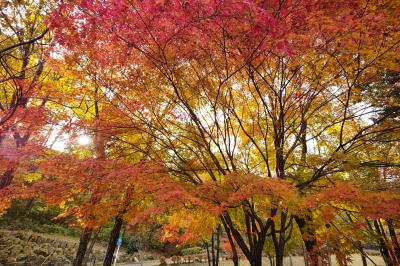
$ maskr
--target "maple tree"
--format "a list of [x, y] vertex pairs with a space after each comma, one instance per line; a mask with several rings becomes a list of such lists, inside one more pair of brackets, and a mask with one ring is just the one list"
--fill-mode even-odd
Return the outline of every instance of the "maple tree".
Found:
[[[142, 176], [155, 177], [149, 173], [163, 172], [163, 168], [158, 166], [156, 162], [146, 163], [144, 158], [139, 152], [126, 154], [121, 153], [113, 143], [113, 139], [125, 131], [114, 127], [116, 121], [120, 124], [121, 116], [109, 107], [117, 104], [116, 100], [108, 102], [109, 97], [102, 93], [107, 90], [108, 83], [104, 75], [100, 77], [101, 70], [94, 64], [79, 65], [75, 56], [50, 57], [53, 72], [63, 73], [58, 83], [66, 87], [62, 92], [54, 95], [50, 100], [53, 104], [62, 106], [66, 125], [61, 132], [67, 133], [74, 143], [79, 135], [84, 133], [92, 139], [84, 148], [74, 145], [68, 150], [76, 155], [62, 156], [51, 156], [51, 160], [42, 165], [41, 171], [46, 176], [51, 176], [34, 185], [41, 197], [51, 204], [60, 204], [65, 205], [65, 198], [68, 197], [69, 207], [64, 209], [62, 216], [69, 216], [74, 217], [74, 224], [82, 228], [82, 232], [79, 246], [74, 263], [79, 266], [83, 263], [89, 242], [94, 230], [107, 224], [114, 218], [114, 225], [110, 237], [104, 265], [111, 265], [112, 260], [117, 241], [123, 222], [132, 220], [141, 213], [151, 195], [151, 191], [158, 187], [153, 179], [151, 184]], [[130, 131], [130, 141], [136, 139]], [[63, 162], [62, 168], [61, 163], [54, 166], [54, 161]], [[110, 210], [105, 213], [104, 209]]]
[[39, 178], [34, 174], [35, 164], [35, 157], [39, 156], [43, 149], [43, 145], [48, 139], [50, 135], [46, 125], [53, 123], [54, 121], [45, 105], [48, 97], [47, 84], [49, 80], [49, 72], [45, 66], [44, 54], [50, 43], [48, 31], [43, 21], [53, 5], [51, 1], [1, 1], [0, 8], [0, 85], [1, 90], [0, 103], [0, 147], [1, 151], [0, 160], [1, 164], [0, 175], [0, 212], [4, 212], [14, 198], [29, 198], [33, 195], [27, 188], [31, 182]]
[[[196, 193], [201, 190], [200, 184], [209, 182], [224, 184], [225, 177], [231, 173], [251, 173], [278, 184], [280, 179], [288, 180], [286, 187], [294, 186], [303, 194], [344, 178], [354, 168], [386, 167], [363, 153], [367, 150], [379, 147], [373, 144], [379, 139], [396, 142], [389, 136], [398, 130], [398, 124], [385, 124], [392, 112], [370, 119], [382, 109], [365, 92], [365, 88], [376, 83], [382, 69], [396, 69], [399, 45], [398, 19], [399, 3], [372, 1], [267, 1], [86, 1], [82, 0], [60, 5], [52, 17], [52, 28], [57, 42], [83, 62], [94, 62], [114, 74], [109, 90], [121, 101], [114, 109], [125, 118], [117, 127], [138, 131], [152, 139], [154, 145], [144, 152], [151, 158], [161, 159], [174, 175], [185, 182], [194, 184]], [[246, 197], [235, 207], [244, 209], [240, 215], [246, 223], [244, 232], [231, 221], [235, 211], [221, 207], [221, 222], [252, 265], [260, 265], [265, 236], [270, 232], [274, 240], [278, 266], [282, 264], [287, 229], [294, 219], [301, 230], [312, 266], [317, 263], [317, 233], [312, 213], [289, 211], [287, 206], [268, 205], [267, 214], [261, 211], [262, 207]], [[133, 149], [141, 150], [135, 143], [123, 142]], [[132, 102], [139, 102], [140, 108], [129, 108]], [[227, 197], [223, 190], [212, 197]], [[274, 220], [274, 216], [281, 218], [281, 226]], [[239, 181], [244, 175], [237, 175]]]
[[[377, 242], [387, 265], [396, 265], [400, 259], [400, 248], [395, 232], [400, 214], [398, 192], [398, 113], [398, 68], [400, 44], [399, 1], [360, 0], [340, 1], [283, 0], [260, 1], [200, 0], [188, 1], [168, 0], [150, 1], [128, 0], [74, 0], [57, 4], [46, 23], [54, 37], [54, 45], [46, 52], [52, 75], [44, 76], [44, 45], [49, 43], [48, 31], [42, 20], [50, 9], [44, 1], [6, 1], [0, 15], [2, 34], [0, 83], [5, 93], [0, 97], [1, 171], [2, 210], [14, 197], [30, 197], [35, 193], [50, 203], [64, 206], [64, 215], [73, 217], [76, 224], [83, 228], [75, 265], [81, 265], [93, 230], [114, 221], [104, 265], [110, 265], [118, 236], [124, 220], [133, 224], [141, 219], [168, 211], [173, 212], [164, 228], [168, 238], [191, 242], [212, 237], [219, 223], [224, 229], [237, 266], [239, 249], [253, 266], [261, 265], [266, 241], [273, 246], [277, 265], [283, 265], [283, 257], [294, 231], [300, 233], [307, 252], [308, 265], [315, 265], [327, 254], [335, 253], [341, 263], [345, 264], [349, 254], [359, 251], [365, 264], [368, 257], [363, 250], [363, 242], [369, 237]], [[47, 151], [45, 138], [57, 131], [73, 139], [84, 133], [92, 137], [91, 147], [72, 147], [67, 155]], [[42, 180], [33, 185], [24, 182], [36, 169]], [[14, 187], [10, 185], [16, 175], [23, 180]], [[210, 220], [209, 227], [202, 224], [203, 216]], [[37, 162], [41, 156], [46, 158], [44, 163]], [[390, 240], [384, 231], [388, 227]]]

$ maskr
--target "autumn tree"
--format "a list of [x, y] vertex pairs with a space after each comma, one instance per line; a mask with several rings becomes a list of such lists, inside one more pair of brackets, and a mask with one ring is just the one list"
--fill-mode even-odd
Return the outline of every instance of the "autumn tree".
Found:
[[49, 72], [45, 65], [45, 50], [50, 46], [50, 39], [46, 25], [44, 21], [52, 6], [52, 1], [1, 1], [0, 8], [0, 86], [2, 92], [0, 99], [0, 145], [1, 153], [0, 157], [1, 165], [0, 184], [1, 198], [0, 208], [3, 212], [8, 206], [12, 199], [19, 198], [28, 198], [34, 196], [25, 189], [28, 183], [35, 179], [33, 172], [35, 168], [34, 156], [39, 155], [43, 146], [50, 136], [47, 125], [53, 122], [46, 106], [48, 92], [46, 84], [49, 80]]
[[[127, 118], [118, 126], [125, 129], [130, 128], [152, 138], [155, 145], [145, 151], [149, 158], [162, 160], [176, 178], [196, 186], [209, 182], [224, 184], [226, 176], [235, 173], [238, 180], [250, 173], [268, 180], [284, 180], [298, 189], [301, 195], [318, 192], [319, 188], [349, 178], [350, 169], [378, 167], [364, 151], [383, 147], [373, 145], [377, 139], [387, 138], [388, 143], [398, 141], [387, 136], [398, 130], [398, 124], [386, 123], [391, 114], [384, 114], [374, 119], [369, 118], [382, 110], [363, 90], [380, 78], [380, 69], [394, 69], [398, 61], [399, 37], [399, 2], [361, 1], [223, 1], [82, 1], [61, 4], [52, 18], [52, 27], [57, 41], [68, 53], [77, 55], [81, 62], [94, 62], [115, 74], [109, 92], [120, 101], [115, 107], [116, 111]], [[260, 210], [264, 207], [247, 197], [240, 204], [240, 215], [245, 223], [245, 229], [241, 230], [233, 221], [234, 209], [225, 209], [220, 215], [221, 222], [252, 265], [261, 265], [262, 251], [267, 234], [274, 239], [278, 266], [283, 264], [283, 252], [291, 222], [296, 222], [302, 234], [311, 265], [318, 264], [317, 228], [314, 224], [312, 211], [299, 212], [274, 204], [268, 205], [267, 212]], [[143, 151], [140, 146], [132, 144], [130, 149]], [[139, 102], [140, 108], [130, 108], [132, 102]], [[131, 144], [122, 137], [121, 142]]]

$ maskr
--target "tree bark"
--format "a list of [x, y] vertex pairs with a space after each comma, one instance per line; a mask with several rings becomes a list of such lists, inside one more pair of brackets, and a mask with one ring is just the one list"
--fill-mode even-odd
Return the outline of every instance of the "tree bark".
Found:
[[367, 261], [365, 253], [361, 243], [361, 241], [357, 241], [356, 244], [357, 248], [360, 252], [363, 266], [367, 266]]
[[12, 181], [13, 177], [13, 172], [15, 171], [11, 168], [10, 168], [3, 173], [0, 178], [0, 189], [4, 188], [10, 185]]
[[[255, 217], [250, 217], [251, 220], [249, 224], [253, 224], [258, 223], [260, 227], [261, 227], [259, 231], [255, 232], [255, 236], [250, 243], [246, 243], [245, 239], [242, 235], [234, 226], [230, 216], [229, 216], [228, 212], [222, 216], [221, 215], [221, 220], [226, 229], [228, 227], [232, 235], [232, 237], [248, 260], [251, 266], [261, 266], [262, 262], [262, 252], [265, 241], [266, 234], [271, 225], [271, 220], [268, 220], [264, 225], [260, 221], [260, 217], [257, 221]], [[248, 236], [252, 236], [252, 234], [248, 234]]]
[[234, 242], [233, 238], [230, 231], [229, 226], [228, 228], [224, 222], [223, 225], [227, 234], [230, 245], [232, 249], [232, 259], [234, 266], [239, 266], [239, 259], [235, 243]]
[[[355, 244], [357, 248], [360, 252], [363, 265], [363, 266], [367, 266], [367, 260], [366, 255], [362, 246], [362, 245], [361, 241], [356, 241]], [[348, 217], [350, 222], [353, 223], [353, 220], [350, 214], [346, 212], [347, 217]]]
[[274, 264], [271, 256], [269, 254], [268, 256], [270, 264], [270, 266], [274, 266]]
[[211, 238], [211, 254], [212, 262], [212, 266], [215, 266], [215, 253], [214, 238], [214, 233], [213, 231]]
[[285, 227], [285, 223], [282, 224], [281, 222], [279, 231], [276, 231], [275, 224], [276, 223], [273, 223], [272, 228], [272, 238], [274, 243], [275, 255], [276, 260], [275, 261], [275, 265], [278, 266], [283, 266], [284, 247], [285, 243], [283, 238], [282, 237], [282, 230], [284, 230], [283, 227]]
[[389, 250], [387, 246], [384, 238], [382, 234], [384, 234], [384, 232], [381, 232], [381, 228], [379, 226], [378, 222], [375, 220], [373, 223], [378, 236], [378, 242], [380, 247], [380, 251], [383, 258], [387, 266], [393, 266], [392, 260], [390, 256]]
[[82, 266], [83, 264], [87, 248], [88, 245], [91, 237], [92, 231], [92, 229], [90, 228], [84, 228], [81, 234], [79, 245], [75, 258], [74, 263], [73, 261], [73, 266]]
[[216, 232], [217, 235], [216, 236], [217, 240], [216, 238], [216, 255], [215, 266], [218, 266], [219, 262], [219, 258], [220, 244], [220, 235], [221, 229], [220, 224], [218, 224]]
[[388, 227], [390, 236], [394, 247], [397, 258], [397, 259], [400, 263], [400, 246], [397, 238], [392, 219], [387, 219], [387, 222], [386, 220]]
[[208, 266], [211, 266], [211, 260], [210, 255], [209, 246], [207, 242], [205, 242], [207, 253], [208, 262]]
[[123, 221], [123, 218], [119, 216], [118, 215], [115, 219], [114, 225], [112, 231], [111, 231], [107, 249], [106, 256], [104, 260], [103, 266], [111, 266], [113, 259], [114, 254], [119, 236]]
[[361, 254], [361, 257], [363, 266], [367, 266], [367, 262], [366, 258], [364, 254]]
[[93, 249], [98, 237], [98, 232], [94, 232], [96, 233], [92, 233], [92, 237], [89, 245], [87, 246], [89, 246], [86, 252], [88, 254], [92, 253]]
[[306, 215], [305, 217], [301, 217], [297, 216], [294, 217], [296, 222], [297, 223], [299, 228], [306, 248], [305, 261], [307, 266], [318, 266], [318, 260], [317, 243], [315, 235], [315, 232], [310, 232], [310, 230], [306, 231], [306, 227], [307, 223], [311, 223], [312, 221], [310, 216]]

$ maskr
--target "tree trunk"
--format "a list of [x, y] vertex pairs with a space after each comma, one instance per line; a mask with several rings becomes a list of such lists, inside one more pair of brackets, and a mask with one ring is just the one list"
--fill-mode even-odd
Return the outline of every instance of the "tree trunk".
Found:
[[284, 250], [286, 242], [285, 239], [286, 229], [285, 231], [286, 223], [286, 215], [282, 213], [281, 214], [281, 221], [279, 231], [276, 231], [274, 222], [272, 225], [272, 237], [274, 244], [275, 251], [276, 257], [276, 266], [283, 266]]
[[308, 222], [311, 223], [312, 221], [310, 216], [306, 215], [305, 218], [297, 216], [294, 217], [296, 222], [297, 223], [301, 233], [306, 249], [305, 258], [305, 262], [307, 266], [318, 266], [318, 261], [317, 242], [315, 232], [310, 232], [310, 227], [306, 232], [306, 226]]
[[258, 255], [253, 255], [249, 260], [250, 265], [253, 266], [261, 266], [262, 264], [262, 257]]
[[363, 266], [367, 266], [367, 262], [366, 257], [364, 254], [361, 254], [361, 257]]
[[235, 243], [234, 242], [233, 238], [230, 231], [229, 227], [227, 227], [225, 223], [223, 223], [225, 230], [227, 234], [230, 245], [232, 249], [232, 259], [234, 266], [239, 266], [239, 259]]
[[397, 258], [397, 259], [400, 263], [400, 246], [397, 238], [392, 219], [387, 219], [387, 223], [389, 231], [390, 236], [394, 247]]
[[[361, 241], [358, 241], [355, 243], [357, 248], [360, 252], [363, 265], [363, 266], [367, 266], [366, 254], [365, 253], [363, 249]], [[353, 223], [353, 220], [350, 214], [351, 213], [346, 212], [347, 217], [348, 217], [350, 222]]]
[[92, 230], [91, 228], [84, 228], [81, 234], [79, 245], [74, 262], [73, 261], [73, 266], [82, 266], [83, 264], [84, 258], [86, 253], [87, 247], [91, 238]]
[[269, 254], [268, 256], [270, 264], [270, 266], [274, 266], [274, 264], [271, 256]]
[[92, 253], [93, 249], [98, 237], [98, 232], [95, 232], [93, 236], [92, 234], [92, 238], [88, 248], [86, 252], [88, 254]]
[[215, 254], [214, 239], [214, 232], [212, 233], [211, 242], [211, 254], [212, 262], [212, 266], [215, 266]]
[[283, 258], [284, 256], [282, 251], [280, 250], [276, 255], [276, 266], [283, 266]]
[[356, 244], [357, 249], [360, 251], [362, 262], [363, 266], [367, 266], [367, 261], [365, 253], [361, 243], [361, 241], [357, 241]]
[[215, 266], [218, 266], [219, 262], [219, 258], [220, 244], [220, 237], [221, 229], [220, 224], [218, 224], [216, 232], [217, 236], [215, 237], [217, 237], [216, 242], [216, 255]]
[[123, 221], [123, 218], [119, 216], [118, 215], [115, 219], [114, 225], [112, 231], [111, 231], [107, 249], [106, 256], [104, 260], [103, 266], [111, 266], [113, 259], [114, 254], [119, 236]]
[[375, 220], [373, 223], [378, 236], [378, 242], [380, 247], [380, 251], [383, 258], [386, 264], [386, 265], [390, 266], [394, 266], [393, 265], [390, 255], [389, 250], [385, 242], [385, 240], [382, 234], [384, 234], [384, 232], [381, 232], [381, 228], [379, 226], [378, 222]]
[[275, 224], [272, 225], [272, 238], [274, 243], [275, 255], [276, 260], [275, 261], [275, 265], [278, 266], [283, 266], [283, 262], [284, 250], [285, 242], [283, 236], [284, 232], [281, 231], [284, 230], [285, 223], [283, 221], [283, 225], [281, 222], [279, 231], [277, 232], [275, 228]]
[[0, 178], [0, 189], [4, 188], [10, 185], [12, 181], [13, 177], [13, 172], [15, 171], [11, 168], [10, 168], [3, 173]]
[[319, 264], [319, 256], [317, 251], [316, 250], [316, 241], [315, 236], [312, 236], [311, 239], [307, 240], [304, 241], [306, 248], [306, 253], [307, 265], [310, 266], [318, 266]]
[[252, 211], [247, 214], [250, 215], [249, 219], [250, 219], [249, 223], [251, 226], [248, 226], [247, 233], [248, 240], [247, 241], [240, 231], [236, 229], [230, 216], [227, 212], [222, 216], [220, 216], [222, 222], [225, 228], [230, 228], [228, 230], [231, 234], [236, 243], [248, 260], [251, 266], [261, 266], [262, 260], [262, 253], [265, 241], [266, 234], [271, 227], [271, 219], [268, 219], [266, 223], [264, 224], [261, 223], [259, 231], [253, 230], [252, 231], [250, 227], [254, 228], [256, 223], [260, 223], [259, 222], [260, 217], [252, 216]]
[[208, 266], [211, 266], [211, 260], [210, 255], [209, 246], [207, 242], [205, 242], [207, 253], [208, 262]]

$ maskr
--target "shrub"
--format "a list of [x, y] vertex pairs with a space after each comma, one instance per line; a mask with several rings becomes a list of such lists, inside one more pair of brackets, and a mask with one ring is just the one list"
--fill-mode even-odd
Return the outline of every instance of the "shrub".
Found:
[[192, 247], [184, 249], [183, 249], [180, 251], [181, 255], [185, 256], [186, 255], [190, 255], [202, 253], [203, 249], [200, 247]]
[[140, 243], [138, 239], [134, 237], [130, 237], [127, 242], [127, 253], [130, 254], [137, 252], [138, 252], [140, 245]]

